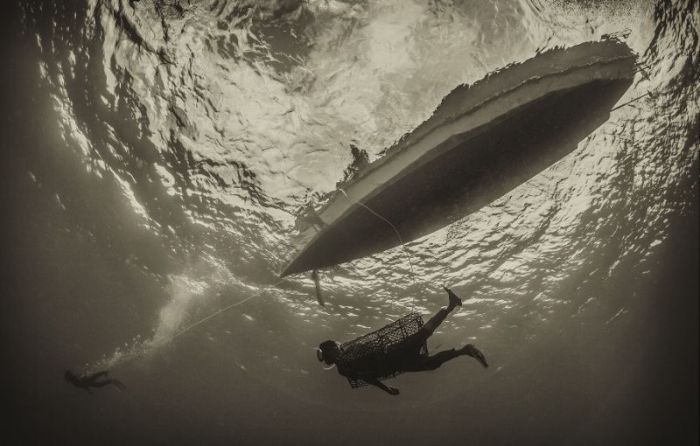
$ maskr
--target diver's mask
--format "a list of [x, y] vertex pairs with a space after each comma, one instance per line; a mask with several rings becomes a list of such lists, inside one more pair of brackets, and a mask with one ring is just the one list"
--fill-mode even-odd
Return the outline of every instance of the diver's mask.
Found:
[[318, 346], [317, 351], [317, 357], [319, 361], [325, 362], [329, 364], [334, 363], [340, 352], [338, 344], [335, 341], [329, 340], [323, 342]]

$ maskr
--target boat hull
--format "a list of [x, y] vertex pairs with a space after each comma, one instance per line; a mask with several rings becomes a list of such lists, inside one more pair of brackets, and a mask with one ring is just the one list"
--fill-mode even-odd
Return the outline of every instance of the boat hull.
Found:
[[[580, 141], [609, 119], [611, 109], [631, 83], [634, 71], [634, 57], [627, 47], [618, 43], [600, 42], [609, 53], [602, 57], [595, 54], [595, 44], [586, 44], [590, 60], [580, 56], [580, 63], [569, 67], [553, 64], [551, 60], [542, 67], [532, 66], [525, 80], [511, 79], [511, 87], [501, 78], [490, 96], [481, 86], [481, 101], [463, 113], [456, 112], [465, 98], [447, 97], [432, 118], [406, 137], [383, 159], [341, 193], [336, 194], [320, 215], [325, 224], [322, 230], [309, 229], [299, 245], [299, 250], [281, 275], [286, 275], [334, 265], [376, 253], [428, 234], [481, 208], [539, 173], [574, 150]], [[474, 100], [474, 91], [469, 98], [467, 93], [461, 93], [468, 100]]]

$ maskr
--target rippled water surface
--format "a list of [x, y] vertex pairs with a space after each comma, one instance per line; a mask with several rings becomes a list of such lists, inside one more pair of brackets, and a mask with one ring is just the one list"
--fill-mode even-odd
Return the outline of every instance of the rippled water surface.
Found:
[[[493, 1], [161, 1], [93, 0], [86, 3], [53, 1], [20, 4], [17, 72], [28, 92], [17, 101], [10, 123], [32, 142], [20, 145], [11, 163], [15, 206], [12, 296], [17, 296], [7, 337], [34, 372], [16, 374], [18, 408], [32, 406], [43, 430], [91, 444], [98, 438], [133, 444], [302, 444], [306, 443], [431, 444], [436, 437], [450, 444], [556, 444], [583, 443], [616, 444], [647, 431], [638, 428], [653, 412], [629, 412], [649, 376], [669, 372], [653, 368], [657, 347], [646, 348], [689, 307], [674, 304], [656, 319], [663, 288], [675, 271], [688, 282], [687, 261], [673, 262], [673, 248], [695, 251], [697, 239], [673, 241], [697, 230], [696, 223], [699, 116], [699, 10], [697, 1], [630, 2], [509, 0]], [[526, 60], [545, 50], [600, 39], [607, 34], [625, 41], [639, 56], [636, 79], [609, 118], [570, 155], [480, 211], [410, 244], [321, 272], [327, 307], [317, 306], [311, 277], [300, 275], [281, 280], [277, 276], [291, 255], [296, 216], [305, 204], [333, 190], [351, 161], [350, 143], [365, 149], [372, 160], [401, 136], [428, 118], [446, 93], [511, 63]], [[413, 310], [431, 314], [445, 303], [442, 283], [469, 298], [430, 341], [433, 349], [477, 343], [493, 365], [487, 371], [462, 358], [430, 374], [403, 375], [393, 382], [403, 391], [396, 399], [371, 389], [352, 390], [336, 372], [321, 369], [312, 348], [325, 338], [347, 340]], [[63, 367], [108, 368], [128, 385], [127, 393], [105, 391], [90, 398], [60, 383]], [[669, 431], [692, 436], [686, 402], [670, 404]], [[683, 370], [697, 371], [697, 356]], [[697, 382], [689, 394], [697, 401]]]

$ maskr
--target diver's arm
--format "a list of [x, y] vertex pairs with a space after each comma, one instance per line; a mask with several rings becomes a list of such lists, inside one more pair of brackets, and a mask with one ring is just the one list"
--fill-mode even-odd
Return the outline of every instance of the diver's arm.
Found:
[[389, 387], [384, 384], [376, 378], [373, 378], [369, 379], [362, 379], [364, 380], [369, 384], [379, 388], [392, 395], [397, 395], [399, 394], [399, 390], [395, 388], [391, 387]]

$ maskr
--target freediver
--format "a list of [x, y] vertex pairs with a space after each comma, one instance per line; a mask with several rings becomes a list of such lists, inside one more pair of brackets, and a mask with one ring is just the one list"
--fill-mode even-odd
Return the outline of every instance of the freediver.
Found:
[[[92, 394], [91, 388], [99, 388], [112, 384], [120, 391], [124, 391], [126, 387], [123, 383], [116, 379], [108, 378], [107, 379], [108, 371], [102, 371], [87, 375], [79, 375], [70, 370], [65, 370], [64, 379], [69, 383], [79, 388], [85, 389], [87, 391]], [[103, 380], [102, 381], [101, 378], [107, 378]]]
[[397, 347], [383, 353], [379, 359], [382, 364], [378, 367], [376, 355], [364, 363], [360, 360], [344, 360], [344, 351], [338, 343], [332, 340], [327, 340], [320, 344], [317, 353], [318, 359], [329, 366], [336, 365], [339, 373], [349, 379], [358, 379], [379, 388], [392, 395], [398, 395], [400, 390], [385, 385], [379, 380], [383, 376], [390, 376], [403, 372], [415, 372], [435, 370], [448, 361], [461, 355], [465, 355], [475, 358], [484, 368], [489, 367], [485, 357], [474, 345], [469, 344], [459, 349], [452, 349], [441, 351], [433, 355], [421, 354], [421, 350], [427, 340], [453, 309], [462, 305], [462, 300], [447, 287], [443, 287], [448, 294], [449, 302], [448, 306], [442, 308], [426, 323], [416, 332], [399, 343]]

